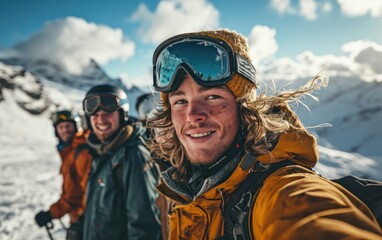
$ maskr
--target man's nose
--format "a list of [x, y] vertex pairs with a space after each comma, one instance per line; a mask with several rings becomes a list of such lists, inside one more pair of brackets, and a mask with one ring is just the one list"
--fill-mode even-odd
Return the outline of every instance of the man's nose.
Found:
[[102, 123], [107, 121], [107, 114], [105, 114], [105, 113], [101, 111], [97, 116], [97, 121]]
[[189, 108], [187, 114], [187, 120], [192, 123], [196, 123], [205, 121], [208, 117], [207, 111], [204, 103], [200, 101], [190, 101], [189, 104]]

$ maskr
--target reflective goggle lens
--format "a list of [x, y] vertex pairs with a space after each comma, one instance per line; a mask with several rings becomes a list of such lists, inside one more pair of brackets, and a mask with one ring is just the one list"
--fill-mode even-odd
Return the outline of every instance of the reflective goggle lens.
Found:
[[90, 97], [84, 100], [84, 110], [87, 115], [93, 114], [99, 107], [107, 112], [113, 112], [117, 110], [120, 106], [120, 103], [118, 98], [112, 95], [98, 95], [100, 96], [96, 96]]
[[200, 39], [188, 39], [186, 40], [173, 43], [162, 50], [158, 56], [156, 62], [156, 87], [160, 88], [164, 88], [171, 84], [172, 79], [180, 64], [185, 63], [200, 80], [206, 82], [217, 82], [231, 75], [229, 54], [227, 49], [211, 41]]

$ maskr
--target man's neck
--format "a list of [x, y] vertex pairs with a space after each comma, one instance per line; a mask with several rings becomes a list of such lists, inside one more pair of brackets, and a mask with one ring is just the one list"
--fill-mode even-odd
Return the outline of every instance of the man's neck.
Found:
[[233, 143], [229, 149], [225, 153], [222, 157], [218, 158], [215, 162], [209, 165], [200, 165], [202, 166], [191, 165], [190, 173], [188, 181], [188, 184], [191, 190], [195, 193], [199, 191], [205, 179], [216, 174], [220, 170], [226, 165], [239, 153], [241, 148], [244, 143], [245, 138], [245, 134], [243, 131], [239, 131]]

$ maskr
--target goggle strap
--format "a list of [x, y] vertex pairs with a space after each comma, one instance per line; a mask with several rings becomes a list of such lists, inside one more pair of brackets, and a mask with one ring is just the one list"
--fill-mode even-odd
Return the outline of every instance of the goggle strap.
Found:
[[251, 63], [249, 63], [247, 59], [238, 54], [234, 54], [236, 55], [237, 69], [238, 73], [242, 75], [253, 82], [255, 85], [256, 83], [256, 71], [254, 67]]

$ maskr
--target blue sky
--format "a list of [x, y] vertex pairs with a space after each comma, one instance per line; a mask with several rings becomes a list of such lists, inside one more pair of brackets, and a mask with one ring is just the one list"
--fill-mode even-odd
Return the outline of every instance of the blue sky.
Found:
[[[382, 56], [382, 0], [241, 0], [237, 1], [227, 0], [178, 0], [146, 1], [128, 0], [124, 1], [102, 0], [83, 1], [43, 0], [1, 0], [0, 5], [0, 56], [17, 55], [29, 60], [35, 60], [39, 58], [50, 58], [53, 62], [63, 65], [69, 72], [80, 73], [90, 58], [96, 59], [111, 77], [123, 77], [127, 85], [149, 85], [151, 81], [151, 58], [153, 50], [163, 40], [178, 33], [216, 28], [228, 28], [233, 29], [248, 37], [255, 66], [263, 73], [281, 74], [289, 79], [307, 76], [323, 69], [331, 69], [334, 75], [348, 73], [358, 75], [366, 80], [381, 79], [382, 70], [378, 63]], [[313, 69], [306, 73], [306, 68]]]

